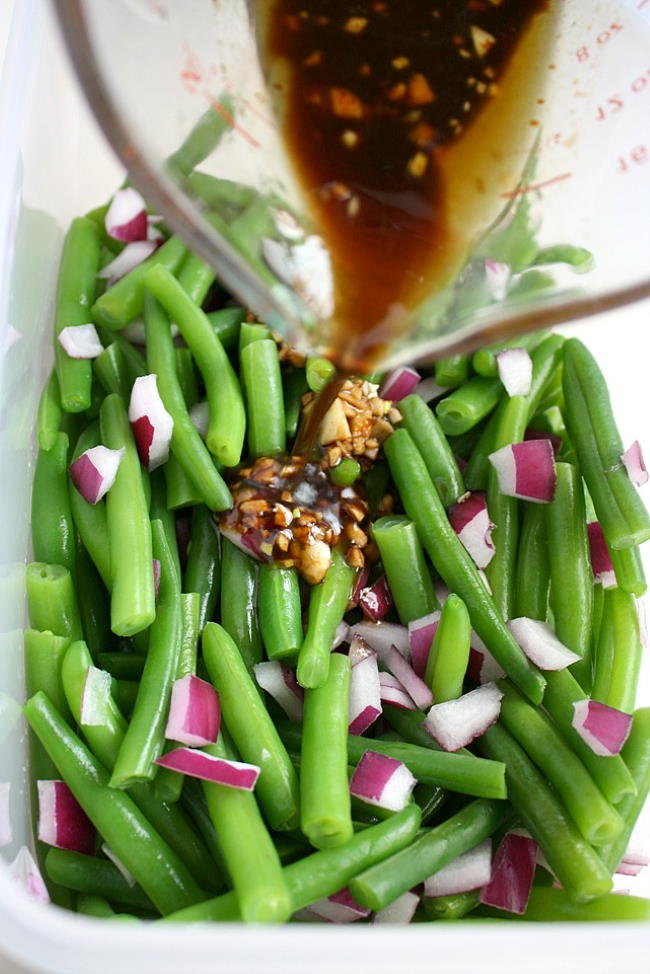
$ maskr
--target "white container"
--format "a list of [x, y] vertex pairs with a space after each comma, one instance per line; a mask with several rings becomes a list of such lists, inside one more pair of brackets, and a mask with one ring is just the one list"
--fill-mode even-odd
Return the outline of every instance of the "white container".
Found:
[[[26, 732], [19, 705], [23, 698], [21, 630], [25, 624], [24, 567], [29, 555], [29, 496], [35, 449], [33, 434], [38, 397], [51, 360], [51, 321], [57, 264], [63, 231], [71, 218], [106, 199], [122, 176], [80, 97], [60, 47], [58, 36], [43, 0], [19, 0], [10, 40], [0, 96], [0, 783], [9, 782], [11, 836], [0, 835], [0, 951], [33, 970], [71, 974], [175, 974], [180, 967], [190, 974], [260, 972], [267, 974], [393, 972], [405, 965], [431, 968], [442, 974], [491, 974], [564, 972], [598, 974], [645, 972], [650, 951], [650, 925], [529, 925], [508, 922], [417, 925], [411, 928], [308, 926], [245, 929], [234, 925], [187, 927], [156, 924], [131, 925], [96, 921], [35, 903], [12, 881], [6, 867], [30, 833], [26, 763]], [[644, 438], [650, 444], [647, 365], [649, 304], [588, 322], [579, 332], [599, 356], [613, 388], [617, 414], [625, 439]], [[650, 844], [648, 820], [640, 828], [637, 845]], [[634, 885], [633, 891], [648, 895], [647, 883]], [[644, 701], [650, 700], [647, 660]]]

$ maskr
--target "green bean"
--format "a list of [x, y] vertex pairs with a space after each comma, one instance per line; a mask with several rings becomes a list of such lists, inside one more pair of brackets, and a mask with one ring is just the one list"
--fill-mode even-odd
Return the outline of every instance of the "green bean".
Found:
[[221, 562], [221, 603], [220, 608], [221, 624], [237, 646], [248, 670], [252, 670], [254, 664], [261, 661], [263, 657], [263, 649], [258, 620], [258, 567], [255, 561], [239, 549], [224, 537], [222, 541]]
[[440, 401], [436, 407], [436, 414], [445, 433], [451, 435], [458, 435], [473, 427], [494, 409], [502, 395], [503, 387], [500, 380], [487, 378], [480, 376], [475, 376], [462, 386]]
[[[350, 662], [348, 656], [333, 653], [326, 683], [315, 689], [309, 689], [305, 694], [300, 773], [301, 803], [301, 829], [315, 847], [321, 849], [342, 845], [352, 837], [351, 803], [347, 772], [347, 747], [348, 705], [350, 677]], [[327, 749], [322, 748], [326, 738]]]
[[576, 338], [565, 342], [563, 384], [565, 396], [565, 415], [569, 434], [577, 453], [583, 474], [609, 547], [616, 550], [637, 545], [650, 537], [650, 517], [637, 490], [621, 462], [622, 442], [612, 413], [609, 395], [603, 375], [591, 354]]
[[349, 886], [351, 894], [358, 903], [374, 910], [382, 909], [403, 893], [420, 883], [458, 856], [468, 851], [492, 834], [502, 823], [507, 812], [507, 806], [497, 802], [481, 799], [472, 802], [454, 816], [434, 828], [427, 830], [409, 846], [387, 859], [362, 872], [352, 879]]
[[192, 354], [189, 348], [185, 347], [175, 347], [176, 371], [187, 409], [191, 409], [199, 400], [198, 384]]
[[[82, 217], [73, 220], [64, 241], [59, 272], [55, 318], [55, 335], [57, 339], [64, 328], [87, 324], [90, 320], [90, 307], [94, 296], [95, 278], [98, 269], [100, 245], [98, 227], [91, 221]], [[92, 365], [90, 359], [74, 359], [66, 353], [59, 341], [55, 339], [55, 364], [58, 380], [62, 408], [68, 412], [82, 412], [91, 405]]]
[[285, 428], [288, 438], [294, 438], [297, 432], [302, 406], [302, 397], [309, 389], [303, 369], [296, 369], [289, 372], [285, 377], [283, 394], [285, 407]]
[[137, 696], [139, 684], [138, 681], [120, 680], [112, 679], [112, 693], [116, 703], [122, 713], [128, 717], [132, 713]]
[[200, 171], [189, 173], [186, 183], [189, 190], [212, 209], [221, 213], [227, 211], [229, 216], [233, 217], [249, 204], [256, 195], [256, 189], [228, 179], [216, 177]]
[[623, 825], [621, 818], [603, 796], [584, 766], [565, 741], [549, 719], [540, 709], [530, 706], [507, 681], [499, 681], [498, 685], [504, 694], [501, 704], [501, 722], [554, 787], [585, 840], [594, 845], [601, 845], [620, 833]]
[[53, 447], [60, 431], [63, 417], [59, 387], [56, 371], [52, 370], [43, 388], [39, 402], [37, 422], [39, 446], [41, 450], [48, 450]]
[[488, 458], [493, 451], [497, 432], [508, 401], [506, 398], [502, 398], [496, 408], [489, 417], [469, 457], [467, 465], [463, 474], [463, 478], [467, 489], [471, 491], [487, 490], [489, 476], [492, 468]]
[[647, 586], [640, 549], [636, 546], [625, 549], [609, 551], [618, 586], [624, 591], [634, 595], [638, 598], [642, 597], [647, 590]]
[[290, 659], [295, 660], [303, 640], [299, 579], [295, 568], [281, 568], [270, 563], [261, 565], [259, 571], [258, 614], [263, 642], [269, 659]]
[[28, 697], [42, 690], [59, 710], [64, 720], [71, 722], [71, 713], [68, 707], [62, 684], [62, 662], [70, 644], [70, 639], [66, 636], [55, 635], [50, 631], [38, 631], [31, 628], [24, 631], [24, 659], [26, 690]]
[[298, 656], [297, 677], [299, 684], [306, 688], [315, 688], [323, 685], [327, 680], [330, 664], [331, 648], [336, 629], [343, 618], [356, 573], [347, 563], [344, 556], [334, 548], [330, 565], [322, 582], [311, 587], [308, 613], [307, 630]]
[[164, 472], [167, 489], [167, 505], [170, 510], [178, 510], [199, 505], [203, 503], [202, 495], [195, 483], [185, 471], [174, 454], [172, 453], [164, 467]]
[[431, 688], [435, 702], [439, 703], [460, 697], [463, 689], [463, 682], [469, 659], [471, 627], [468, 611], [463, 600], [451, 592], [442, 606], [440, 618], [432, 643], [427, 662], [425, 681]]
[[548, 336], [548, 332], [542, 331], [533, 331], [526, 334], [516, 336], [503, 342], [479, 350], [472, 356], [472, 366], [475, 372], [482, 376], [493, 377], [498, 375], [497, 361], [496, 357], [499, 352], [514, 348], [522, 348], [531, 351], [536, 347]]
[[373, 537], [379, 550], [392, 595], [401, 623], [405, 625], [409, 622], [431, 613], [439, 606], [434, 593], [430, 574], [414, 523], [404, 516], [398, 515], [391, 515], [375, 521], [372, 526]]
[[117, 868], [110, 860], [86, 855], [71, 851], [57, 848], [51, 848], [45, 858], [46, 873], [51, 880], [69, 888], [88, 895], [105, 897], [109, 900], [139, 909], [150, 910], [154, 907], [152, 902], [140, 885], [131, 885]]
[[550, 887], [540, 888], [533, 886], [525, 912], [519, 915], [488, 908], [481, 908], [481, 912], [487, 916], [501, 917], [509, 919], [549, 923], [568, 922], [573, 923], [589, 921], [594, 922], [628, 922], [641, 923], [650, 919], [650, 900], [634, 896], [623, 896], [610, 893], [590, 902], [580, 903], [573, 901], [563, 889]]
[[171, 444], [172, 452], [188, 476], [200, 493], [204, 503], [212, 510], [226, 510], [232, 505], [231, 494], [215, 466], [205, 445], [190, 419], [176, 372], [174, 347], [171, 336], [169, 321], [165, 312], [151, 295], [145, 295], [145, 320], [148, 362], [149, 366], [157, 375], [158, 390], [165, 407], [174, 420]]
[[[291, 901], [279, 857], [262, 817], [254, 794], [213, 783], [202, 782], [208, 808], [232, 881], [242, 919], [249, 923], [285, 922], [291, 914]], [[205, 748], [206, 753], [223, 758], [237, 758], [221, 736], [217, 744]]]
[[554, 498], [546, 507], [546, 519], [550, 573], [550, 601], [557, 637], [572, 651], [580, 656], [581, 660], [572, 666], [572, 672], [581, 684], [588, 688], [591, 682], [590, 636], [593, 601], [593, 578], [586, 527], [584, 493], [578, 471], [571, 464], [557, 463], [557, 479]]
[[632, 833], [650, 792], [650, 708], [640, 708], [634, 712], [631, 731], [623, 747], [621, 755], [634, 780], [636, 787], [636, 794], [628, 794], [619, 802], [617, 809], [624, 823], [622, 831], [612, 840], [599, 848], [599, 853], [607, 868], [612, 872], [617, 868], [628, 847]]
[[356, 482], [361, 475], [361, 465], [351, 457], [344, 457], [337, 465], [329, 470], [329, 480], [337, 486], [344, 487], [350, 486]]
[[[344, 888], [355, 875], [397, 852], [412, 841], [420, 824], [420, 810], [413, 803], [388, 819], [357, 833], [344, 845], [314, 853], [284, 868], [284, 875], [290, 892], [293, 913]], [[230, 893], [166, 917], [165, 921], [191, 922], [240, 919], [234, 894]]]
[[546, 528], [546, 515], [545, 506], [540, 504], [529, 504], [524, 506], [516, 564], [515, 597], [514, 617], [522, 616], [546, 622], [548, 609], [550, 574]]
[[383, 444], [393, 477], [407, 514], [415, 523], [422, 543], [445, 582], [466, 604], [474, 628], [499, 663], [513, 680], [534, 703], [541, 703], [546, 679], [527, 660], [515, 642], [491, 599], [475, 566], [454, 532], [420, 455], [406, 430], [397, 430]]
[[160, 580], [155, 617], [150, 629], [149, 647], [138, 695], [129, 726], [116, 761], [111, 780], [111, 787], [124, 789], [134, 782], [153, 779], [156, 768], [154, 762], [161, 755], [172, 683], [176, 677], [182, 637], [180, 582], [161, 522], [155, 520], [151, 525], [154, 555], [160, 562]]
[[111, 565], [111, 629], [118, 635], [129, 636], [147, 628], [153, 621], [155, 614], [154, 583], [152, 565], [151, 531], [139, 460], [124, 403], [118, 395], [110, 394], [103, 402], [100, 415], [102, 438], [106, 446], [112, 449], [124, 449], [114, 485], [107, 494], [106, 509]]
[[78, 541], [77, 550], [77, 576], [76, 591], [83, 634], [94, 658], [102, 651], [108, 651], [113, 638], [110, 629], [110, 607], [107, 592], [88, 553], [82, 544]]
[[68, 491], [68, 436], [64, 433], [57, 433], [49, 450], [39, 449], [35, 468], [31, 506], [32, 546], [34, 558], [38, 561], [62, 565], [75, 575], [76, 554], [75, 537]]
[[219, 535], [209, 510], [203, 505], [198, 505], [192, 512], [191, 532], [186, 567], [183, 581], [185, 590], [198, 593], [200, 600], [199, 629], [201, 632], [206, 623], [212, 619], [219, 594], [220, 578], [220, 548]]
[[118, 679], [133, 680], [140, 681], [144, 667], [145, 659], [145, 654], [120, 651], [122, 652], [103, 652], [98, 654], [97, 662], [100, 667], [108, 672], [114, 677]]
[[427, 917], [431, 920], [453, 920], [461, 918], [474, 910], [479, 903], [480, 890], [471, 891], [435, 897], [424, 897], [422, 901], [422, 907]]
[[56, 635], [74, 640], [82, 638], [82, 629], [76, 596], [70, 572], [63, 566], [34, 562], [27, 566], [26, 581], [28, 614], [31, 627], [36, 630], [52, 632]]
[[[106, 587], [110, 589], [111, 583], [110, 554], [106, 513], [106, 504], [103, 500], [94, 505], [85, 500], [71, 481], [69, 487], [69, 497], [70, 507], [75, 526], [83, 543], [98, 571]], [[100, 444], [101, 439], [98, 421], [94, 421], [82, 432], [77, 441], [72, 456], [73, 461], [88, 449]]]
[[26, 703], [24, 710], [30, 724], [79, 803], [107, 843], [162, 913], [171, 912], [203, 899], [203, 895], [183, 863], [152, 828], [129, 796], [109, 787], [107, 772], [69, 728], [44, 693], [38, 693]]
[[209, 622], [203, 631], [203, 656], [210, 677], [220, 695], [223, 718], [244, 760], [259, 766], [262, 770], [257, 785], [257, 795], [267, 820], [273, 829], [282, 830], [293, 828], [297, 823], [299, 797], [297, 777], [284, 747], [239, 651], [225, 629], [215, 623]]
[[216, 277], [213, 267], [196, 254], [190, 251], [177, 272], [178, 281], [192, 301], [200, 307]]
[[86, 894], [78, 894], [76, 902], [76, 910], [79, 914], [102, 918], [115, 918], [116, 914], [107, 900], [102, 897]]
[[418, 395], [413, 394], [401, 400], [399, 404], [403, 427], [408, 431], [425, 462], [427, 469], [445, 507], [457, 501], [465, 492], [463, 478], [454, 455], [440, 424], [432, 411]]
[[286, 447], [284, 401], [277, 346], [272, 339], [256, 340], [245, 346], [240, 353], [240, 368], [246, 403], [248, 450], [253, 457], [266, 456], [285, 453]]
[[93, 370], [106, 393], [117, 393], [127, 404], [129, 400], [133, 381], [128, 371], [122, 348], [115, 341], [105, 347], [102, 353], [93, 360]]
[[597, 650], [592, 698], [629, 714], [634, 709], [641, 663], [642, 649], [635, 597], [615, 587], [605, 591], [603, 611]]
[[312, 356], [307, 358], [305, 369], [305, 374], [307, 385], [311, 391], [317, 393], [321, 391], [335, 375], [336, 371], [336, 367], [327, 358]]
[[191, 175], [193, 170], [215, 150], [222, 138], [234, 126], [232, 115], [234, 109], [232, 97], [223, 91], [217, 100], [212, 101], [210, 105], [193, 126], [181, 145], [166, 160], [165, 167], [177, 181]]
[[134, 319], [143, 313], [145, 288], [143, 281], [152, 267], [159, 266], [173, 273], [178, 269], [187, 252], [185, 245], [178, 237], [172, 236], [148, 258], [130, 271], [115, 284], [104, 292], [93, 305], [92, 312], [94, 320], [111, 331], [119, 331]]
[[240, 328], [246, 317], [246, 313], [244, 309], [239, 307], [227, 307], [206, 313], [215, 334], [222, 344], [224, 348], [230, 349], [237, 344]]
[[386, 464], [377, 460], [363, 476], [363, 484], [367, 495], [371, 518], [377, 517], [379, 507], [389, 487], [390, 476], [388, 468]]
[[194, 357], [205, 383], [210, 415], [207, 442], [209, 450], [226, 466], [235, 466], [240, 460], [244, 437], [246, 419], [241, 390], [235, 373], [224, 349], [215, 334], [205, 314], [192, 302], [170, 270], [158, 265], [149, 271], [144, 279], [147, 287], [177, 324]]
[[428, 823], [437, 816], [446, 803], [449, 796], [446, 790], [436, 785], [418, 784], [415, 788], [413, 794], [414, 801], [418, 804], [421, 809], [422, 815], [422, 824], [424, 825]]
[[132, 385], [137, 377], [142, 376], [147, 374], [147, 366], [144, 356], [136, 349], [132, 343], [119, 332], [115, 332], [100, 325], [97, 325], [98, 332], [103, 342], [106, 346], [113, 344], [120, 349], [121, 354], [127, 373], [130, 385]]
[[456, 388], [464, 384], [468, 381], [470, 363], [468, 355], [458, 354], [439, 359], [435, 363], [435, 380], [438, 385], [443, 388]]
[[271, 335], [269, 329], [264, 325], [257, 322], [249, 322], [245, 321], [241, 323], [239, 331], [239, 340], [238, 347], [240, 362], [241, 364], [241, 354], [243, 349], [254, 341], [270, 339]]
[[573, 902], [587, 902], [609, 892], [612, 886], [610, 875], [591, 847], [578, 832], [564, 807], [522, 749], [501, 725], [497, 724], [490, 728], [478, 741], [479, 750], [493, 759], [506, 763], [506, 778], [509, 801], [524, 825], [539, 844], [551, 868]]
[[168, 506], [166, 500], [166, 488], [163, 471], [159, 469], [151, 473], [151, 488], [150, 517], [152, 521], [157, 520], [161, 521], [166, 539], [178, 577], [181, 578], [181, 569], [176, 532], [176, 525], [174, 513]]

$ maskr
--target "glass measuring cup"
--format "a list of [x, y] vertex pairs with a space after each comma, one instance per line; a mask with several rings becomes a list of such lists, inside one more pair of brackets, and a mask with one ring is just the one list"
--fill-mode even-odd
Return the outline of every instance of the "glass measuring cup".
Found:
[[[86, 92], [106, 134], [146, 198], [193, 247], [214, 265], [222, 281], [247, 305], [303, 352], [329, 352], [337, 301], [331, 285], [331, 259], [284, 148], [267, 83], [260, 64], [249, 4], [242, 0], [55, 0], [68, 46]], [[557, 3], [557, 20], [534, 116], [535, 129], [506, 160], [484, 216], [452, 278], [411, 309], [409, 328], [386, 349], [386, 367], [501, 339], [517, 332], [577, 318], [650, 295], [650, 134], [647, 123], [650, 94], [650, 3], [646, 0], [605, 0], [597, 5], [568, 0]]]

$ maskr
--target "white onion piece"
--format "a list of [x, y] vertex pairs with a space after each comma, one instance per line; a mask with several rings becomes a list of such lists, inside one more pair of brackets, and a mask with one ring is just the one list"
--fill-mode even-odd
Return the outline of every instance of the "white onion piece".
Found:
[[311, 904], [308, 909], [309, 913], [332, 923], [349, 923], [369, 916], [371, 911], [359, 905], [350, 894], [348, 889], [344, 888], [330, 897]]
[[408, 694], [399, 680], [390, 673], [379, 672], [380, 692], [380, 696], [382, 703], [390, 704], [400, 709], [411, 710], [417, 710], [416, 704]]
[[424, 402], [428, 403], [446, 394], [449, 390], [438, 385], [435, 380], [435, 377], [431, 376], [421, 381], [413, 390], [414, 394], [419, 396]]
[[187, 747], [181, 747], [167, 752], [156, 760], [157, 764], [185, 775], [220, 784], [240, 790], [252, 791], [260, 774], [260, 767], [211, 755], [205, 751], [197, 750]]
[[411, 663], [416, 674], [420, 677], [424, 676], [432, 641], [438, 626], [440, 618], [440, 609], [408, 623], [408, 639]]
[[620, 752], [631, 730], [632, 724], [632, 716], [602, 703], [587, 699], [577, 701], [573, 703], [574, 713], [572, 719], [572, 726], [593, 752], [601, 756], [613, 756]]
[[580, 659], [579, 655], [573, 652], [560, 641], [547, 623], [525, 617], [520, 617], [510, 620], [507, 624], [515, 640], [528, 658], [541, 669], [553, 671], [564, 669]]
[[381, 660], [385, 658], [393, 644], [407, 660], [410, 656], [408, 631], [406, 627], [398, 624], [382, 622], [377, 623], [365, 621], [350, 626], [350, 636], [353, 638], [358, 636], [376, 652]]
[[419, 896], [411, 891], [407, 891], [401, 895], [386, 907], [375, 914], [372, 923], [379, 924], [405, 925], [410, 923], [414, 915], [419, 903]]
[[58, 335], [58, 341], [69, 357], [76, 359], [93, 359], [100, 355], [104, 349], [93, 323], [69, 326], [62, 329]]
[[6, 846], [12, 842], [13, 834], [10, 811], [10, 805], [11, 783], [4, 781], [0, 783], [0, 847]]
[[434, 705], [429, 711], [423, 723], [425, 730], [447, 751], [456, 751], [466, 746], [482, 734], [495, 723], [499, 716], [503, 694], [494, 683], [487, 683], [456, 699]]
[[599, 521], [588, 522], [587, 527], [591, 564], [595, 582], [602, 584], [603, 588], [615, 587], [617, 582], [612, 563], [611, 556]]
[[148, 225], [145, 201], [139, 192], [133, 188], [128, 187], [119, 190], [115, 193], [105, 216], [105, 225], [106, 231], [112, 238], [126, 242], [142, 240], [146, 238]]
[[490, 520], [484, 492], [476, 492], [468, 495], [461, 501], [452, 505], [447, 512], [450, 523], [462, 544], [478, 568], [483, 569], [489, 564], [495, 552], [495, 547], [492, 541], [492, 532], [494, 525]]
[[424, 881], [424, 896], [429, 897], [442, 896], [465, 892], [479, 888], [489, 883], [492, 869], [492, 858], [491, 839], [488, 838], [467, 852], [461, 854]]
[[393, 645], [383, 661], [385, 665], [389, 670], [400, 682], [419, 709], [424, 709], [432, 704], [433, 696], [430, 687], [418, 676], [414, 670]]
[[98, 271], [97, 277], [101, 279], [107, 279], [110, 286], [122, 278], [154, 253], [160, 242], [156, 240], [139, 240], [129, 244], [111, 261]]
[[636, 598], [635, 602], [639, 631], [639, 636], [642, 648], [647, 650], [649, 645], [646, 611], [646, 603], [644, 598]]
[[277, 231], [284, 239], [294, 242], [302, 240], [305, 236], [305, 232], [303, 228], [293, 215], [287, 210], [276, 208], [271, 208], [270, 213]]
[[489, 293], [493, 301], [502, 301], [506, 296], [508, 284], [510, 276], [510, 266], [506, 263], [487, 258], [485, 261], [485, 275]]
[[141, 460], [147, 470], [152, 471], [166, 462], [169, 456], [169, 451], [173, 429], [173, 419], [165, 408], [157, 388], [157, 378], [154, 373], [136, 378], [131, 393], [128, 416]]
[[221, 714], [218, 694], [211, 684], [194, 675], [189, 675], [181, 679], [175, 680], [172, 686], [171, 699], [168, 719], [165, 732], [166, 739], [197, 747], [216, 742], [219, 733]]
[[509, 396], [525, 396], [529, 394], [532, 383], [532, 359], [526, 348], [516, 347], [498, 352], [495, 357], [498, 375]]
[[79, 721], [80, 727], [102, 726], [105, 722], [106, 705], [112, 693], [112, 679], [111, 674], [91, 665], [87, 670], [82, 692]]
[[190, 418], [195, 428], [203, 440], [205, 440], [208, 432], [210, 416], [209, 415], [209, 405], [207, 401], [196, 402], [190, 409], [189, 414]]
[[617, 874], [636, 876], [645, 868], [650, 864], [650, 855], [640, 850], [629, 848], [624, 855], [616, 870]]
[[38, 867], [29, 849], [25, 846], [21, 846], [15, 858], [7, 867], [9, 876], [34, 900], [42, 904], [47, 904], [51, 901], [46, 886]]
[[23, 337], [22, 333], [15, 328], [10, 322], [0, 337], [0, 352], [6, 356], [10, 349], [22, 339]]
[[72, 482], [83, 498], [89, 503], [93, 505], [99, 502], [113, 486], [124, 452], [124, 448], [116, 450], [100, 445], [85, 450], [70, 466], [69, 471]]
[[106, 843], [102, 843], [101, 849], [105, 856], [113, 863], [130, 887], [134, 887], [136, 885], [136, 881], [134, 877], [121, 860]]
[[333, 650], [337, 648], [342, 644], [349, 641], [349, 626], [345, 621], [341, 621], [337, 626], [331, 648]]
[[533, 882], [537, 856], [537, 843], [531, 838], [510, 831], [503, 839], [496, 853], [490, 881], [481, 891], [480, 898], [481, 903], [512, 913], [519, 914], [525, 913]]
[[360, 735], [373, 723], [382, 712], [380, 690], [379, 675], [376, 653], [363, 645], [359, 645], [360, 640], [355, 640], [351, 646], [350, 651], [351, 671], [349, 697], [349, 720], [348, 733], [356, 735]]
[[556, 471], [553, 447], [549, 439], [538, 439], [508, 445], [490, 454], [488, 458], [496, 472], [499, 490], [503, 494], [538, 503], [547, 503], [553, 500], [556, 481]]
[[632, 482], [637, 486], [641, 486], [648, 481], [649, 475], [645, 465], [639, 441], [637, 440], [622, 454], [621, 458], [622, 462], [625, 467]]
[[399, 811], [405, 807], [417, 782], [415, 778], [406, 766], [401, 762], [385, 755], [369, 750], [363, 754], [354, 771], [350, 783], [350, 794], [371, 805], [393, 811]]
[[379, 396], [386, 400], [397, 402], [414, 392], [421, 380], [420, 374], [412, 368], [407, 366], [403, 366], [395, 369], [389, 373], [384, 379], [379, 389]]
[[95, 842], [95, 829], [65, 782], [58, 780], [37, 780], [39, 815], [37, 836], [40, 841], [52, 846], [90, 855], [94, 852]]
[[292, 722], [297, 723], [302, 722], [304, 693], [303, 689], [297, 682], [294, 671], [284, 664], [277, 661], [265, 661], [255, 664], [253, 668], [255, 679], [259, 686], [273, 697]]

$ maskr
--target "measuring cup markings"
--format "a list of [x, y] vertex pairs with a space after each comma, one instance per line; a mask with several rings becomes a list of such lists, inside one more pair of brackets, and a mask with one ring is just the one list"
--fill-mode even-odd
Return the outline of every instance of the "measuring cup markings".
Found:
[[612, 22], [608, 27], [601, 30], [590, 43], [581, 46], [575, 50], [575, 57], [578, 62], [583, 63], [590, 60], [594, 55], [594, 47], [598, 48], [602, 47], [615, 37], [616, 35], [624, 29], [624, 24], [617, 22]]
[[620, 173], [629, 173], [633, 167], [647, 162], [650, 157], [647, 145], [638, 145], [624, 155], [618, 156], [618, 166], [617, 171]]

